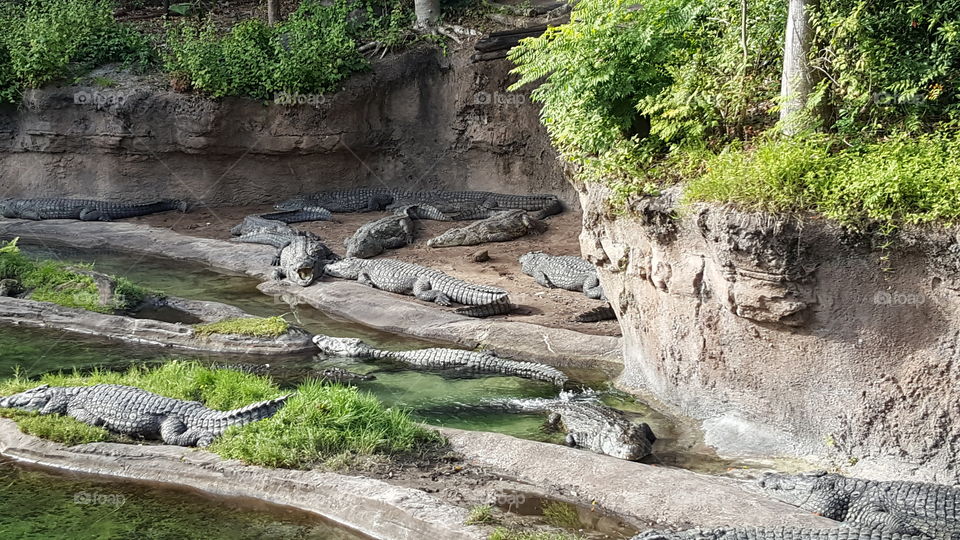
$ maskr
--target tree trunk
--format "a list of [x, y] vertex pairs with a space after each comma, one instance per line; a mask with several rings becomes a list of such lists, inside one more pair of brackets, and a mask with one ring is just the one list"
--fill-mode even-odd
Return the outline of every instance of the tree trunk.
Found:
[[280, 21], [280, 0], [267, 0], [267, 8], [268, 24], [272, 26]]
[[813, 36], [813, 32], [809, 22], [809, 11], [813, 4], [813, 0], [789, 0], [789, 8], [784, 51], [784, 60], [781, 85], [780, 124], [782, 134], [793, 135], [811, 126], [811, 116], [805, 113], [809, 95], [814, 87], [815, 82], [809, 59]]
[[430, 29], [435, 28], [440, 14], [439, 0], [415, 0], [416, 26], [419, 29]]

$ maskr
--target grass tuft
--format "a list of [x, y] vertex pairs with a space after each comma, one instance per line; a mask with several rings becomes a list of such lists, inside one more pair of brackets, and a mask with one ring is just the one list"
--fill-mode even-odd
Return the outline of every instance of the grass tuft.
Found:
[[464, 524], [471, 525], [479, 525], [492, 524], [498, 522], [497, 518], [493, 514], [493, 508], [489, 505], [478, 505], [471, 508], [470, 515]]
[[577, 510], [573, 505], [559, 501], [546, 501], [543, 506], [543, 516], [545, 522], [556, 527], [571, 529], [578, 529], [582, 527], [582, 524], [578, 514]]
[[279, 316], [265, 318], [240, 318], [228, 319], [214, 323], [193, 326], [196, 336], [208, 336], [214, 334], [222, 334], [269, 338], [279, 337], [287, 332], [290, 327], [289, 323]]
[[52, 415], [42, 416], [34, 412], [29, 412], [12, 409], [0, 409], [0, 417], [13, 419], [24, 433], [36, 436], [69, 446], [97, 442], [110, 441], [116, 437], [105, 429], [88, 425], [76, 420], [71, 417]]

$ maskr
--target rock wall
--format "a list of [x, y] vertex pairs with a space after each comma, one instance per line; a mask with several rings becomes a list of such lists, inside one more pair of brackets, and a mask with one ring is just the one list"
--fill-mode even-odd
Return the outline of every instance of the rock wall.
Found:
[[376, 61], [371, 71], [348, 79], [342, 92], [325, 96], [279, 96], [280, 104], [241, 99], [212, 100], [169, 91], [167, 82], [158, 76], [136, 76], [106, 68], [94, 74], [115, 84], [108, 87], [72, 86], [28, 92], [21, 107], [0, 107], [0, 197], [66, 196], [142, 200], [165, 197], [183, 198], [213, 206], [255, 204], [280, 200], [301, 192], [369, 185], [409, 188], [481, 189], [515, 193], [554, 192], [573, 205], [577, 197], [565, 179], [538, 116], [539, 110], [525, 93], [508, 93], [510, 62], [503, 60], [471, 64], [468, 50], [459, 50], [448, 57], [427, 46]]
[[607, 190], [594, 185], [579, 188], [585, 217], [581, 242], [585, 256], [598, 265], [604, 288], [619, 315], [624, 334], [625, 369], [617, 383], [627, 390], [652, 396], [669, 408], [702, 421], [707, 441], [725, 455], [798, 456], [877, 478], [909, 478], [956, 483], [960, 475], [960, 230], [903, 234], [887, 252], [870, 246], [870, 238], [848, 234], [818, 219], [792, 220], [705, 206], [676, 210], [677, 191], [634, 203], [631, 217], [610, 215]]

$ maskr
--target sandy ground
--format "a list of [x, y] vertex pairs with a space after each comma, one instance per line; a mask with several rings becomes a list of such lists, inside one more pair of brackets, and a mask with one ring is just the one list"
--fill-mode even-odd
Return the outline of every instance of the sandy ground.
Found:
[[[519, 256], [530, 251], [542, 251], [555, 255], [580, 255], [579, 236], [581, 229], [581, 214], [568, 211], [547, 219], [549, 228], [544, 234], [525, 237], [514, 241], [463, 247], [429, 248], [426, 241], [450, 228], [463, 226], [471, 222], [415, 221], [417, 238], [413, 245], [389, 251], [379, 256], [399, 259], [431, 267], [468, 281], [507, 289], [517, 309], [513, 313], [501, 318], [601, 335], [621, 335], [617, 321], [605, 321], [597, 323], [577, 323], [572, 320], [576, 315], [602, 305], [601, 301], [588, 299], [580, 292], [544, 288], [520, 271]], [[186, 214], [164, 213], [128, 220], [171, 229], [181, 234], [218, 239], [230, 239], [229, 229], [248, 215], [273, 211], [269, 206], [252, 207], [198, 208]], [[343, 241], [350, 236], [363, 224], [387, 215], [386, 211], [354, 214], [336, 214], [338, 222], [314, 222], [294, 224], [296, 228], [313, 232], [325, 240], [334, 252], [343, 253]], [[487, 250], [491, 260], [482, 263], [472, 262], [471, 253]]]

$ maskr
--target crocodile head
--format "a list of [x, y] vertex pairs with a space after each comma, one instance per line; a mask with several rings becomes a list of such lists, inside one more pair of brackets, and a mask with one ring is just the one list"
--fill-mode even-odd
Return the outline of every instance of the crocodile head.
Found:
[[347, 257], [326, 265], [325, 269], [325, 273], [330, 276], [345, 279], [357, 279], [360, 273], [367, 261], [363, 259]]
[[294, 211], [299, 210], [309, 205], [307, 200], [303, 196], [298, 196], [278, 203], [273, 207], [280, 211]]
[[827, 474], [824, 470], [810, 473], [790, 474], [769, 473], [759, 480], [759, 484], [768, 496], [811, 512], [828, 518], [842, 521], [845, 517], [848, 505], [847, 496], [839, 484], [843, 477], [833, 474]]
[[13, 408], [28, 411], [38, 411], [44, 408], [53, 396], [49, 385], [43, 385], [26, 391], [6, 397], [0, 398], [0, 408]]
[[13, 199], [6, 198], [4, 199], [0, 199], [0, 216], [9, 218], [13, 218], [17, 217], [16, 206], [16, 201]]
[[533, 252], [529, 252], [521, 256], [519, 260], [521, 266], [521, 270], [524, 274], [531, 275], [535, 271], [536, 267], [544, 254], [538, 251]]
[[357, 234], [343, 242], [346, 248], [346, 256], [353, 258], [365, 258], [374, 256], [382, 252], [381, 243], [370, 234]]
[[318, 334], [311, 339], [324, 354], [336, 356], [355, 357], [365, 356], [367, 352], [373, 350], [358, 338], [343, 338], [327, 336]]

